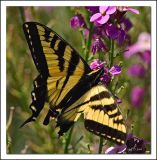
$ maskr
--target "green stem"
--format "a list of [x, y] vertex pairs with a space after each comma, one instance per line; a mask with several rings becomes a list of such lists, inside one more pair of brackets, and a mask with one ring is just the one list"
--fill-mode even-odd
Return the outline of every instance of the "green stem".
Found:
[[92, 41], [92, 37], [93, 25], [94, 24], [90, 23], [89, 31], [89, 35], [88, 40], [86, 46], [85, 55], [85, 57], [86, 55], [85, 60], [88, 61], [90, 50], [91, 43]]
[[111, 51], [109, 56], [110, 66], [110, 68], [113, 64], [113, 62], [114, 56], [113, 58], [114, 54], [114, 40], [111, 40], [111, 45], [110, 49]]
[[64, 153], [67, 154], [68, 154], [68, 149], [71, 139], [74, 126], [73, 126], [70, 131], [66, 140], [65, 148], [64, 149]]
[[101, 154], [102, 153], [103, 143], [103, 137], [100, 137], [99, 149], [98, 153]]

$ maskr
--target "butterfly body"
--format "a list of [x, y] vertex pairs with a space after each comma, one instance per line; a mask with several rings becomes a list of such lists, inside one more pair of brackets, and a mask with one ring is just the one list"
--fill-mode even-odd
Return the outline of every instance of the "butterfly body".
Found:
[[25, 121], [22, 126], [31, 121], [33, 121], [36, 119], [43, 109], [46, 101], [49, 103], [49, 110], [46, 115], [43, 124], [48, 125], [51, 118], [55, 118], [57, 122], [56, 126], [60, 128], [59, 135], [60, 136], [67, 132], [72, 125], [77, 121], [81, 114], [85, 115], [84, 116], [85, 122], [85, 126], [87, 130], [97, 135], [102, 136], [108, 139], [120, 144], [125, 142], [126, 136], [126, 129], [120, 112], [111, 93], [108, 90], [102, 83], [101, 85], [100, 79], [104, 72], [104, 70], [100, 69], [92, 71], [88, 65], [81, 56], [77, 53], [73, 47], [64, 40], [56, 33], [52, 30], [45, 26], [39, 23], [35, 22], [27, 22], [23, 24], [23, 29], [36, 67], [39, 73], [37, 77], [34, 81], [34, 89], [32, 92], [32, 102], [30, 108], [32, 111], [32, 116]]

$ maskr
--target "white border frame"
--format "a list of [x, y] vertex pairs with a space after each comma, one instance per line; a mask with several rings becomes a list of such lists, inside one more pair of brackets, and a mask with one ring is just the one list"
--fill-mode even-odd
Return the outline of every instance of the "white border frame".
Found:
[[[156, 1], [80, 1], [67, 1], [53, 1], [1, 1], [1, 90], [1, 144], [1, 158], [4, 159], [62, 159], [60, 158], [68, 159], [72, 158], [73, 159], [108, 159], [128, 159], [126, 158], [133, 159], [155, 159], [156, 155], [156, 100], [156, 47]], [[39, 155], [33, 154], [6, 154], [6, 7], [9, 6], [97, 6], [104, 5], [104, 3], [109, 5], [124, 6], [126, 3], [126, 6], [150, 6], [152, 11], [151, 14], [151, 28], [152, 44], [151, 55], [152, 53], [151, 62], [151, 69], [152, 67], [151, 74], [151, 92], [152, 90], [151, 97], [151, 132], [151, 154], [147, 155], [148, 154], [138, 155], [108, 155], [100, 154], [102, 155], [96, 154], [97, 155], [91, 154], [68, 154], [70, 155], [62, 154], [57, 154], [59, 155], [53, 154], [37, 154]]]

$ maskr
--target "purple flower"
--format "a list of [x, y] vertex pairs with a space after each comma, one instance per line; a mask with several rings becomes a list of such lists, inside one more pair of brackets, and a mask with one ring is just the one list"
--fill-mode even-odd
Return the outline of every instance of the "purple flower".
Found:
[[107, 47], [106, 46], [100, 38], [96, 38], [94, 42], [92, 44], [92, 49], [91, 49], [94, 55], [96, 52], [101, 52], [99, 51], [103, 52], [107, 51]]
[[123, 18], [122, 23], [123, 24], [124, 24], [123, 30], [124, 29], [126, 31], [128, 31], [132, 28], [133, 24], [131, 22], [128, 18]]
[[128, 47], [126, 50], [127, 50], [124, 54], [125, 58], [129, 58], [133, 55], [139, 52], [143, 52], [151, 49], [151, 42], [150, 44], [151, 39], [150, 34], [145, 32], [144, 32], [140, 34], [138, 38], [138, 41], [134, 44], [133, 45]]
[[144, 77], [145, 73], [145, 68], [140, 64], [136, 64], [132, 65], [129, 69], [128, 67], [128, 73], [131, 77], [132, 76]]
[[108, 72], [104, 73], [105, 74], [101, 77], [100, 81], [101, 79], [101, 83], [102, 82], [107, 86], [110, 84], [111, 80], [111, 75], [107, 74], [109, 73]]
[[105, 26], [107, 27], [105, 28], [107, 36], [109, 36], [109, 38], [114, 39], [116, 39], [117, 40], [119, 44], [123, 43], [126, 37], [126, 34], [124, 30], [120, 27], [119, 28], [115, 25], [114, 24], [110, 24]]
[[93, 70], [99, 69], [104, 67], [104, 63], [106, 63], [99, 60], [100, 59], [96, 59], [90, 64], [90, 68]]
[[116, 13], [116, 7], [112, 6], [114, 7], [106, 6], [100, 6], [99, 8], [99, 12], [95, 13], [90, 19], [90, 22], [95, 22], [99, 24], [104, 24], [109, 20], [111, 13], [112, 15], [115, 11]]
[[118, 6], [117, 9], [118, 10], [121, 12], [126, 12], [127, 11], [131, 12], [135, 14], [139, 14], [139, 11], [133, 8], [126, 6]]
[[99, 7], [97, 6], [86, 6], [85, 8], [90, 12], [93, 14], [97, 13], [98, 11], [99, 13]]
[[105, 152], [105, 154], [119, 154], [124, 153], [124, 152], [126, 149], [126, 145], [115, 145], [113, 148], [113, 146], [108, 148]]
[[144, 93], [144, 88], [143, 88], [139, 86], [136, 86], [132, 89], [131, 94], [131, 101], [133, 106], [137, 108], [139, 108], [141, 105], [144, 98], [144, 95], [145, 91]]
[[[104, 74], [101, 78], [101, 80], [105, 85], [109, 85], [109, 84], [111, 81], [112, 76], [115, 76], [121, 73], [121, 67], [117, 66], [119, 65], [116, 65], [112, 66], [109, 70], [108, 68], [104, 68]], [[118, 104], [119, 103], [121, 102], [117, 100]]]
[[79, 14], [75, 16], [70, 19], [70, 24], [71, 28], [75, 28], [74, 29], [82, 27], [86, 27], [86, 26], [83, 16], [80, 14]]
[[114, 65], [114, 67], [113, 65], [109, 71], [113, 76], [117, 75], [121, 73], [121, 67], [117, 65]]
[[151, 54], [150, 49], [148, 52], [148, 50], [144, 52], [140, 52], [139, 55], [142, 60], [148, 65], [150, 65], [151, 61]]
[[119, 30], [117, 26], [112, 24], [108, 24], [108, 26], [107, 24], [105, 28], [106, 32], [107, 36], [108, 36], [112, 39], [117, 39], [120, 33], [119, 34]]

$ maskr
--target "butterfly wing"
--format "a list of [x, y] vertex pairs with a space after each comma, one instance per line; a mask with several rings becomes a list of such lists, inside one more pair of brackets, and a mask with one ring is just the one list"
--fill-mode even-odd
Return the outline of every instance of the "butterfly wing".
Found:
[[32, 103], [30, 107], [32, 111], [32, 115], [29, 119], [25, 121], [23, 125], [35, 119], [39, 114], [43, 108], [46, 100], [48, 99], [50, 106], [49, 112], [48, 112], [44, 121], [44, 124], [49, 124], [49, 116], [55, 117], [57, 114], [56, 109], [62, 109], [63, 106], [59, 105], [64, 99], [64, 98], [72, 95], [71, 91], [81, 80], [84, 76], [91, 71], [88, 65], [78, 53], [64, 40], [56, 33], [52, 30], [45, 26], [39, 23], [35, 22], [27, 22], [23, 24], [23, 28], [27, 42], [29, 46], [34, 62], [39, 73], [38, 77], [34, 81], [34, 89], [32, 92]]
[[123, 122], [123, 118], [120, 111], [115, 102], [114, 98], [104, 85], [100, 84], [98, 84], [90, 89], [79, 99], [73, 104], [70, 107], [63, 109], [62, 113], [59, 117], [58, 119], [57, 126], [60, 127], [59, 135], [61, 135], [69, 129], [79, 117], [82, 113], [84, 114], [85, 124], [85, 128], [89, 131], [95, 134], [103, 137], [119, 144], [123, 144], [125, 142], [126, 138], [126, 128]]

